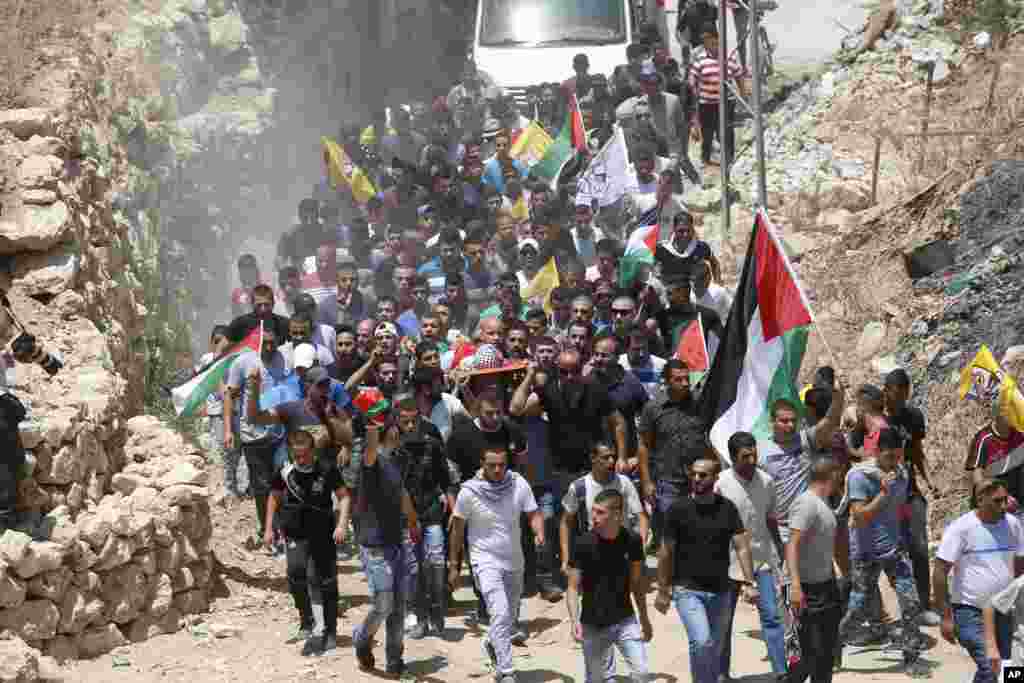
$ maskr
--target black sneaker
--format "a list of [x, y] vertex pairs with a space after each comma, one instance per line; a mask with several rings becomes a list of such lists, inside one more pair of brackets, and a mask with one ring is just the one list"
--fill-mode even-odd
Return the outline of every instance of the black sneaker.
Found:
[[334, 633], [324, 633], [321, 650], [321, 654], [326, 655], [333, 654], [337, 648], [337, 635]]
[[482, 642], [483, 648], [493, 670], [497, 671], [497, 663], [496, 652], [492, 644], [488, 638], [484, 638]]
[[324, 647], [324, 639], [323, 635], [311, 635], [305, 642], [301, 651], [303, 657], [323, 655]]
[[395, 662], [390, 662], [386, 665], [386, 669], [385, 671], [387, 675], [399, 678], [405, 673], [405, 664], [402, 660]]
[[912, 661], [905, 661], [903, 671], [908, 677], [918, 679], [931, 678], [931, 667], [919, 658]]
[[375, 659], [370, 644], [368, 643], [362, 647], [355, 645], [355, 654], [358, 664], [359, 669], [363, 671], [370, 671], [374, 669], [375, 663]]

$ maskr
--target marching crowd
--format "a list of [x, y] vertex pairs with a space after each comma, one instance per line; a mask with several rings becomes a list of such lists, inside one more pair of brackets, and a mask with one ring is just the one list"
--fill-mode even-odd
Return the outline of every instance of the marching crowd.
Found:
[[[298, 208], [299, 223], [281, 237], [270, 278], [252, 254], [239, 257], [232, 322], [214, 328], [203, 365], [243, 348], [205, 407], [230, 494], [255, 500], [254, 544], [285, 557], [304, 656], [335, 649], [338, 614], [337, 556], [351, 535], [367, 578], [372, 607], [351, 637], [360, 668], [375, 669], [374, 640], [382, 633], [385, 672], [404, 672], [403, 638], [445, 637], [448, 603], [466, 571], [479, 603], [472, 620], [488, 629], [483, 643], [498, 683], [517, 680], [511, 649], [529, 641], [521, 600], [528, 595], [566, 604], [588, 683], [611, 679], [617, 648], [634, 681], [648, 681], [647, 644], [652, 638], [647, 585], [655, 583], [654, 610], [676, 610], [687, 635], [694, 683], [729, 681], [733, 615], [740, 597], [757, 607], [772, 672], [791, 683], [826, 683], [842, 665], [842, 645], [893, 642], [909, 676], [928, 676], [921, 626], [939, 626], [946, 639], [957, 638], [978, 664], [976, 683], [991, 683], [1009, 652], [1012, 618], [992, 608], [991, 596], [1012, 586], [1024, 549], [1020, 522], [1005, 511], [1022, 492], [1015, 470], [994, 480], [985, 474], [1024, 440], [997, 415], [971, 448], [975, 508], [947, 527], [932, 568], [927, 540], [926, 424], [903, 369], [849, 393], [830, 367], [819, 368], [798, 404], [783, 399], [770, 406], [770, 440], [735, 432], [724, 454], [712, 450], [701, 400], [701, 374], [678, 355], [680, 331], [699, 319], [710, 360], [716, 355], [731, 305], [717, 257], [699, 237], [700, 219], [681, 202], [683, 181], [700, 181], [688, 154], [690, 139], [701, 140], [703, 168], [714, 161], [718, 89], [723, 86], [716, 60], [696, 56], [685, 70], [669, 58], [656, 31], [644, 30], [610, 80], [589, 72], [586, 54], [574, 58], [575, 79], [530, 90], [522, 107], [470, 64], [448, 96], [391, 108], [388, 117], [343, 127], [339, 143], [371, 193], [325, 180]], [[619, 124], [626, 131], [633, 180], [621, 200], [607, 206], [581, 198], [575, 185], [593, 150], [580, 150], [555, 179], [541, 179], [510, 152], [526, 118], [541, 122], [554, 138], [572, 107], [577, 107], [597, 149]], [[629, 279], [622, 276], [625, 237], [644, 222], [660, 226], [653, 262]], [[884, 571], [897, 593], [901, 619], [894, 621], [881, 602], [878, 583]], [[704, 26], [700, 41], [711, 55], [717, 50], [714, 27]], [[727, 76], [745, 93], [743, 67], [732, 63]], [[647, 554], [657, 556], [656, 577], [644, 568]], [[726, 164], [733, 152], [727, 139], [720, 158]]]

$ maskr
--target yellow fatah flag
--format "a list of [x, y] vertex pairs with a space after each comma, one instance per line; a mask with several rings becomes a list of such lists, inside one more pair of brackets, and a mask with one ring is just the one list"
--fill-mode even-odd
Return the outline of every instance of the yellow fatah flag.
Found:
[[526, 201], [525, 193], [522, 193], [511, 209], [511, 214], [516, 220], [521, 222], [527, 220], [529, 217], [529, 208]]
[[527, 167], [531, 167], [540, 161], [544, 156], [548, 148], [553, 144], [553, 140], [540, 124], [532, 120], [529, 125], [523, 130], [513, 144], [510, 152], [510, 156], [523, 162]]
[[1004, 371], [995, 359], [987, 346], [983, 345], [972, 361], [962, 370], [959, 392], [961, 399], [971, 399], [991, 403], [994, 412], [1004, 416], [1012, 428], [1018, 431], [1024, 431], [1024, 398], [1014, 378]]
[[329, 178], [332, 184], [336, 188], [347, 185], [358, 203], [364, 203], [377, 194], [376, 189], [371, 181], [359, 167], [355, 166], [342, 147], [334, 140], [325, 136], [322, 140], [322, 147]]
[[521, 297], [525, 300], [533, 300], [542, 301], [544, 310], [550, 315], [553, 310], [551, 303], [551, 293], [560, 283], [555, 259], [553, 255], [538, 272], [521, 293]]

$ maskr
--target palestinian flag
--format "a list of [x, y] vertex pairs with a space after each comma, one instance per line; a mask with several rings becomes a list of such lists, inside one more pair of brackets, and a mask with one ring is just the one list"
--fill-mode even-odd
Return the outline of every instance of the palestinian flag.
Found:
[[704, 374], [709, 368], [709, 356], [701, 316], [698, 312], [696, 319], [679, 326], [674, 335], [675, 348], [674, 357], [684, 362], [691, 371], [691, 379], [694, 373]]
[[641, 225], [632, 232], [628, 238], [623, 256], [620, 261], [618, 269], [619, 277], [619, 287], [624, 288], [631, 287], [638, 274], [641, 264], [653, 265], [655, 261], [654, 256], [659, 236], [659, 226], [657, 222], [657, 213], [648, 212], [641, 219]]
[[582, 114], [576, 94], [572, 93], [570, 99], [570, 103], [568, 115], [569, 121], [567, 125], [570, 127], [570, 140], [573, 148], [580, 152], [587, 151], [587, 135]]
[[173, 404], [176, 412], [179, 416], [191, 417], [201, 408], [209, 396], [218, 390], [222, 382], [226, 380], [228, 371], [237, 357], [248, 351], [259, 351], [261, 346], [262, 324], [252, 329], [248, 336], [222, 356], [213, 360], [189, 381], [171, 391]]
[[736, 431], [751, 431], [756, 438], [766, 440], [771, 438], [770, 407], [776, 399], [787, 398], [799, 407], [799, 391], [796, 382], [806, 347], [809, 329], [813, 316], [805, 294], [763, 210], [757, 213], [743, 270], [726, 327], [707, 380], [702, 401], [704, 416], [711, 428], [711, 441], [720, 456], [728, 460], [727, 440]]

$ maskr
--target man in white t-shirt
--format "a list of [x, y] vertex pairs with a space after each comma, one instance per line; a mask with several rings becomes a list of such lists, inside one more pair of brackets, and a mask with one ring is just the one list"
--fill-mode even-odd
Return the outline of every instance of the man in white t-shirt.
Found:
[[[984, 638], [983, 611], [993, 597], [1024, 572], [1024, 530], [1018, 518], [1006, 514], [1008, 494], [1005, 484], [997, 480], [983, 479], [974, 485], [976, 509], [961, 516], [945, 529], [935, 560], [932, 580], [933, 606], [942, 615], [941, 632], [944, 639], [954, 644], [958, 641], [971, 656], [978, 667], [974, 683], [994, 683], [998, 680]], [[1012, 618], [996, 615], [996, 645], [1001, 659], [1009, 659]], [[947, 586], [952, 569], [952, 597], [948, 595]]]
[[590, 529], [590, 511], [597, 495], [607, 489], [617, 490], [622, 494], [625, 503], [624, 514], [624, 525], [639, 536], [642, 540], [646, 540], [649, 524], [648, 518], [635, 487], [629, 478], [615, 472], [616, 452], [608, 443], [598, 441], [591, 448], [591, 472], [573, 481], [562, 500], [563, 512], [560, 527], [560, 540], [563, 573], [567, 574], [571, 541], [574, 535], [581, 535]]
[[517, 627], [525, 566], [521, 540], [520, 515], [526, 513], [536, 547], [544, 546], [544, 529], [543, 518], [528, 482], [518, 474], [508, 470], [508, 452], [504, 446], [489, 446], [484, 449], [481, 473], [462, 484], [452, 515], [452, 526], [450, 534], [449, 581], [452, 590], [456, 588], [467, 527], [471, 566], [490, 614], [490, 625], [488, 635], [483, 644], [495, 670], [497, 683], [515, 683], [516, 677], [511, 654], [512, 636]]

